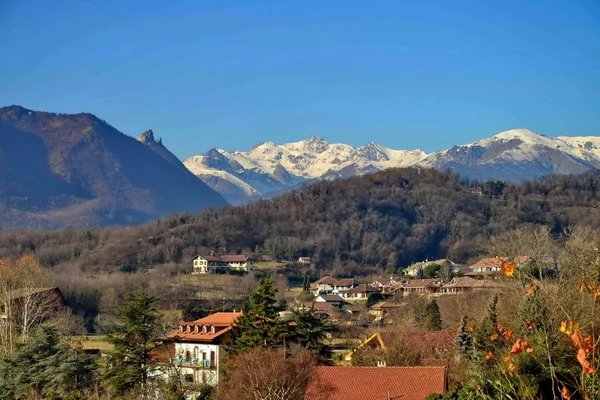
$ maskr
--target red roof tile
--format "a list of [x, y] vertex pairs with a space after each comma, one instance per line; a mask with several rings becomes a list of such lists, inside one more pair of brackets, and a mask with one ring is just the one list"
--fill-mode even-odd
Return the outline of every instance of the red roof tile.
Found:
[[402, 287], [407, 288], [413, 288], [432, 287], [436, 287], [438, 282], [440, 282], [440, 279], [413, 279], [415, 280], [410, 280], [402, 284]]
[[446, 392], [446, 367], [386, 367], [382, 368], [374, 367], [316, 367], [310, 379], [304, 400], [386, 400], [390, 398], [406, 400], [423, 400], [430, 394], [437, 393], [442, 394]]
[[[190, 341], [211, 342], [220, 337], [231, 329], [233, 324], [242, 313], [237, 312], [219, 312], [192, 322], [181, 322], [179, 326], [184, 328], [182, 333], [179, 329], [167, 334], [167, 339], [176, 339]], [[203, 326], [207, 326], [207, 332], [203, 334]], [[214, 335], [211, 330], [212, 325], [216, 328]], [[195, 327], [198, 326], [198, 333], [195, 333]], [[188, 325], [190, 328], [190, 333], [187, 332]]]
[[336, 283], [337, 281], [336, 279], [329, 276], [325, 276], [315, 282], [317, 284], [325, 284], [332, 285]]

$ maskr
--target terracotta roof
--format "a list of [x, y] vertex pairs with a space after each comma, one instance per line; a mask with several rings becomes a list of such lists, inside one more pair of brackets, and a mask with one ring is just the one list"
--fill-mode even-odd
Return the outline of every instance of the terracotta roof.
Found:
[[197, 258], [199, 257], [212, 262], [244, 262], [248, 261], [248, 257], [247, 257], [243, 255], [223, 255], [219, 256], [209, 255], [202, 255], [195, 257]]
[[[470, 268], [475, 268], [491, 266], [496, 266], [500, 264], [498, 260], [498, 258], [494, 257], [490, 258], [483, 258], [474, 264], [469, 267]], [[517, 265], [520, 265], [525, 263], [529, 260], [529, 256], [519, 256], [516, 261]]]
[[442, 286], [444, 288], [502, 288], [503, 285], [487, 280], [479, 280], [473, 279], [469, 277], [458, 277], [453, 279], [450, 283]]
[[442, 394], [446, 392], [446, 367], [327, 367], [316, 367], [310, 378], [304, 400], [385, 400], [389, 399], [414, 400], [423, 400], [430, 394], [437, 393]]
[[[218, 338], [230, 330], [234, 323], [242, 314], [238, 312], [218, 312], [192, 322], [181, 322], [179, 325], [184, 328], [182, 333], [179, 329], [167, 334], [167, 339], [176, 339], [193, 341], [210, 342]], [[207, 332], [203, 334], [203, 326], [207, 326]], [[212, 325], [216, 328], [214, 335], [211, 330]], [[195, 333], [195, 327], [198, 326], [198, 333]], [[187, 332], [188, 325], [190, 328], [190, 333]]]
[[302, 256], [303, 257], [299, 257], [299, 259], [304, 260], [311, 260], [311, 259], [310, 257]]
[[356, 284], [356, 280], [353, 278], [346, 278], [337, 281], [333, 284], [336, 286], [352, 286]]
[[329, 276], [325, 276], [315, 282], [317, 284], [325, 284], [332, 285], [336, 283], [337, 281], [336, 279]]
[[413, 279], [415, 280], [410, 280], [403, 283], [401, 287], [408, 288], [412, 288], [433, 287], [437, 287], [436, 282], [437, 284], [440, 280], [438, 279]]
[[493, 275], [501, 275], [503, 274], [499, 271], [483, 271], [479, 272], [469, 272], [463, 275], [468, 276], [475, 276], [482, 275], [480, 276]]

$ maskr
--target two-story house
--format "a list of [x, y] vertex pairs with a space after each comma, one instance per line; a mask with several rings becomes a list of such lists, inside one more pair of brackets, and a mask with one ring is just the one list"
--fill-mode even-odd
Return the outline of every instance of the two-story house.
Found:
[[[464, 275], [471, 276], [487, 276], [494, 277], [501, 274], [501, 267], [502, 259], [495, 257], [491, 258], [484, 258], [469, 267], [470, 272], [469, 272]], [[527, 263], [530, 257], [524, 256], [516, 258], [515, 263], [517, 267], [519, 267]]]
[[173, 357], [168, 361], [180, 369], [185, 382], [192, 384], [198, 384], [217, 385], [220, 369], [220, 363], [224, 356], [223, 343], [236, 320], [242, 315], [238, 312], [219, 312], [191, 322], [181, 322], [177, 330], [167, 334], [167, 341], [174, 344]]
[[252, 272], [255, 261], [244, 255], [222, 255], [218, 256], [212, 255], [207, 255], [203, 256], [199, 255], [193, 259], [193, 274], [204, 274], [215, 273], [218, 271], [225, 271], [229, 270], [234, 271]]
[[317, 296], [321, 294], [333, 294], [334, 286], [337, 281], [336, 279], [330, 276], [324, 276], [315, 282], [310, 286], [310, 290], [313, 295]]

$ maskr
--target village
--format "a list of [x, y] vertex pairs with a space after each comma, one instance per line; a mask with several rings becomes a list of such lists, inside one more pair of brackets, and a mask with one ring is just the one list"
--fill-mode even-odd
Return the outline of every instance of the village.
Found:
[[[307, 387], [306, 400], [326, 398], [330, 399], [389, 398], [366, 396], [376, 388], [380, 388], [392, 398], [424, 398], [433, 393], [444, 394], [448, 388], [448, 375], [453, 364], [443, 355], [451, 351], [459, 326], [435, 327], [428, 331], [423, 331], [419, 340], [415, 340], [415, 331], [394, 330], [398, 319], [404, 318], [409, 301], [435, 301], [445, 297], [456, 297], [482, 294], [486, 299], [493, 293], [501, 293], [504, 289], [500, 263], [497, 258], [484, 258], [465, 268], [445, 259], [415, 263], [403, 270], [401, 274], [384, 274], [373, 280], [353, 278], [338, 278], [326, 275], [311, 282], [303, 282], [302, 291], [286, 293], [286, 310], [280, 311], [278, 319], [292, 322], [294, 313], [309, 311], [334, 329], [324, 339], [333, 352], [328, 365], [318, 366], [313, 373], [319, 376], [319, 388], [326, 380], [326, 386], [336, 394], [323, 397], [322, 389]], [[157, 363], [175, 365], [185, 383], [191, 388], [217, 385], [222, 374], [222, 364], [227, 352], [228, 336], [242, 315], [241, 309], [229, 311], [219, 311], [193, 321], [181, 321], [176, 328], [165, 335]], [[194, 257], [190, 273], [200, 278], [216, 274], [242, 273], [251, 274], [262, 264], [254, 258], [242, 255], [217, 255], [213, 254]], [[390, 366], [380, 352], [398, 341], [413, 344], [420, 349], [419, 361], [413, 365], [399, 366], [392, 362]], [[358, 352], [364, 360], [366, 352], [372, 352], [375, 358], [370, 362], [357, 364], [353, 359]], [[310, 257], [299, 257], [296, 264], [309, 268], [311, 263]], [[527, 264], [529, 257], [519, 257], [518, 266]], [[288, 297], [292, 293], [299, 293], [293, 297]]]

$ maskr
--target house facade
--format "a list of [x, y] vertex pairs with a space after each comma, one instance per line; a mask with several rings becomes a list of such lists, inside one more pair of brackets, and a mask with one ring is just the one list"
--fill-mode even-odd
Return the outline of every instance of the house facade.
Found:
[[240, 317], [242, 313], [230, 312], [219, 312], [195, 321], [180, 323], [178, 329], [167, 335], [167, 342], [172, 343], [174, 348], [172, 356], [169, 361], [172, 365], [177, 366], [186, 383], [198, 385], [217, 385], [221, 366], [221, 362], [225, 354], [223, 343], [236, 320]]
[[403, 295], [409, 295], [413, 294], [422, 295], [432, 295], [438, 292], [441, 286], [441, 279], [415, 279], [407, 281], [402, 284], [402, 291]]
[[[501, 274], [501, 267], [502, 259], [496, 257], [491, 258], [484, 258], [469, 267], [469, 272], [464, 275], [469, 276], [482, 276], [493, 277], [497, 276]], [[527, 263], [530, 257], [524, 256], [520, 256], [514, 261], [518, 267]]]
[[215, 273], [221, 271], [235, 271], [252, 272], [254, 267], [254, 261], [245, 255], [224, 255], [218, 256], [210, 255], [202, 256], [198, 255], [193, 260], [193, 274], [206, 274]]
[[455, 277], [449, 283], [442, 286], [438, 294], [442, 295], [451, 294], [462, 294], [471, 292], [475, 291], [486, 290], [498, 290], [503, 288], [504, 286], [489, 280], [479, 280], [468, 277]]
[[310, 257], [308, 257], [302, 256], [304, 257], [299, 257], [297, 261], [299, 264], [310, 265], [311, 263], [312, 262]]

